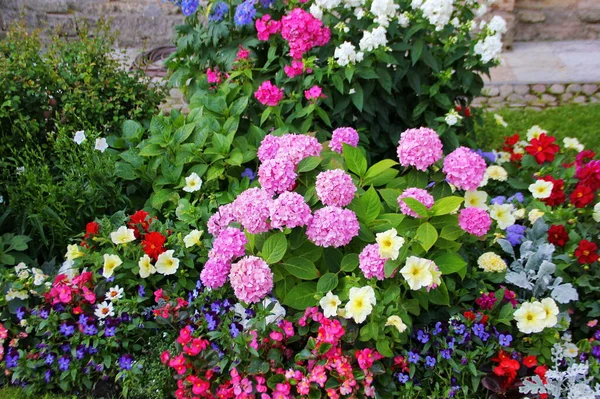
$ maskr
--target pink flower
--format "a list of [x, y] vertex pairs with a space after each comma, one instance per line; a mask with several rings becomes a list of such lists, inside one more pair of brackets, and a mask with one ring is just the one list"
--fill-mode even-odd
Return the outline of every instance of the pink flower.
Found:
[[8, 330], [4, 327], [2, 323], [0, 323], [0, 339], [7, 339], [8, 335]]
[[160, 358], [161, 363], [166, 365], [169, 361], [170, 359], [170, 352], [167, 350], [165, 350], [165, 351], [161, 353]]
[[310, 382], [314, 382], [322, 388], [324, 387], [326, 380], [327, 382], [327, 377], [326, 370], [323, 365], [319, 364], [315, 366], [310, 374]]
[[399, 161], [402, 166], [412, 166], [419, 170], [424, 171], [429, 167], [442, 158], [443, 154], [441, 141], [438, 135], [434, 130], [427, 128], [421, 128], [417, 129], [409, 129], [402, 133], [397, 150]]
[[292, 337], [295, 335], [294, 328], [292, 323], [286, 320], [282, 320], [281, 322], [280, 320], [279, 326], [284, 332], [287, 338]]
[[303, 54], [318, 46], [322, 46], [329, 42], [331, 33], [328, 27], [324, 26], [320, 20], [314, 17], [308, 12], [300, 8], [296, 8], [281, 19], [282, 24], [281, 33], [284, 39], [287, 41], [290, 48], [290, 56], [294, 59], [301, 59]]
[[367, 279], [376, 278], [379, 280], [385, 279], [385, 272], [384, 268], [386, 261], [386, 259], [379, 257], [379, 248], [378, 244], [371, 244], [367, 245], [359, 255], [359, 267]]
[[261, 104], [269, 106], [277, 106], [279, 102], [283, 97], [283, 90], [274, 85], [269, 81], [265, 81], [259, 86], [258, 90], [254, 93], [255, 97]]
[[205, 264], [200, 274], [200, 279], [203, 285], [212, 289], [220, 288], [226, 283], [228, 275], [230, 271], [231, 266], [231, 262], [223, 259], [215, 258], [210, 258]]
[[276, 34], [280, 31], [281, 27], [281, 21], [272, 20], [270, 15], [266, 14], [262, 18], [255, 20], [255, 25], [257, 32], [258, 40], [265, 41], [269, 40], [270, 35]]
[[354, 147], [357, 147], [359, 141], [359, 137], [358, 132], [354, 129], [350, 127], [342, 127], [334, 130], [332, 134], [332, 138], [329, 144], [330, 149], [341, 154], [343, 149], [343, 144], [347, 144]]
[[233, 204], [228, 204], [219, 207], [216, 213], [211, 216], [207, 224], [208, 230], [209, 233], [214, 236], [218, 236], [229, 224], [235, 221], [235, 217], [233, 213]]
[[258, 180], [264, 190], [271, 194], [277, 194], [292, 190], [295, 184], [296, 178], [295, 165], [291, 161], [281, 158], [268, 160], [260, 165], [258, 173]]
[[272, 199], [272, 196], [264, 190], [259, 188], [250, 188], [240, 194], [233, 203], [233, 212], [236, 220], [251, 234], [256, 234], [268, 231], [270, 228], [268, 221]]
[[321, 98], [323, 98], [321, 99], [327, 98], [322, 92], [322, 88], [316, 85], [315, 85], [309, 89], [304, 91], [305, 97], [307, 100], [311, 101], [315, 101]]
[[377, 351], [370, 348], [366, 348], [361, 350], [356, 350], [355, 355], [359, 364], [359, 367], [363, 370], [369, 369], [373, 366], [374, 362], [383, 358]]
[[271, 227], [279, 229], [288, 228], [292, 228], [304, 226], [309, 222], [312, 216], [310, 207], [306, 204], [302, 195], [294, 192], [285, 192], [272, 202], [270, 209], [270, 213]]
[[177, 342], [182, 345], [184, 345], [188, 343], [192, 340], [192, 331], [190, 327], [189, 326], [185, 326], [184, 328], [180, 330], [179, 337], [177, 338]]
[[400, 209], [403, 214], [417, 218], [420, 217], [417, 213], [412, 210], [402, 199], [405, 198], [412, 198], [417, 200], [427, 207], [429, 209], [433, 206], [434, 202], [434, 198], [426, 190], [418, 188], [407, 188], [398, 198], [398, 202]]
[[249, 58], [250, 54], [250, 50], [249, 50], [245, 48], [240, 44], [239, 47], [239, 49], [237, 53], [235, 61], [246, 60]]
[[232, 265], [229, 277], [231, 285], [238, 300], [248, 303], [256, 303], [263, 299], [273, 289], [273, 275], [267, 263], [259, 257], [251, 256], [247, 256]]
[[352, 201], [357, 190], [355, 185], [352, 180], [351, 176], [341, 169], [335, 169], [322, 172], [317, 176], [315, 186], [317, 194], [322, 203], [326, 205], [343, 207], [349, 205]]
[[488, 213], [484, 209], [473, 207], [461, 209], [458, 219], [460, 228], [471, 234], [478, 236], [484, 236], [490, 229], [492, 221]]
[[319, 156], [322, 150], [322, 146], [316, 138], [311, 136], [299, 134], [287, 134], [280, 136], [266, 135], [258, 148], [257, 155], [260, 161], [264, 162], [270, 159], [281, 158], [291, 161], [296, 165], [305, 158], [311, 156]]
[[459, 147], [447, 156], [444, 160], [443, 172], [446, 174], [446, 178], [449, 183], [460, 189], [467, 190], [474, 190], [479, 187], [484, 177], [486, 166], [485, 160], [479, 155], [467, 147]]
[[304, 71], [304, 64], [302, 60], [293, 60], [291, 64], [292, 65], [287, 65], [284, 67], [284, 71], [286, 75], [290, 78], [294, 78], [294, 77], [302, 75]]
[[229, 262], [230, 261], [245, 254], [245, 246], [247, 242], [247, 239], [243, 231], [237, 228], [229, 227], [223, 230], [215, 240], [212, 248], [209, 254], [209, 258], [215, 258]]
[[327, 206], [316, 211], [308, 225], [306, 232], [308, 238], [314, 243], [319, 246], [326, 247], [339, 247], [349, 244], [352, 239], [358, 235], [359, 229], [359, 224], [356, 215], [353, 211], [333, 206]]
[[214, 71], [210, 68], [208, 68], [206, 73], [207, 75], [207, 80], [209, 84], [217, 84], [221, 82], [221, 73], [222, 72]]

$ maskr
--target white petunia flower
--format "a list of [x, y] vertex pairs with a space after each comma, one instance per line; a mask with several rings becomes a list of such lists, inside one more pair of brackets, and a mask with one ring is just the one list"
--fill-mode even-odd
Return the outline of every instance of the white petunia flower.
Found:
[[393, 316], [389, 316], [385, 324], [385, 326], [392, 326], [396, 328], [400, 333], [404, 332], [407, 328], [406, 324], [403, 321], [400, 317], [396, 315], [391, 315]]
[[330, 291], [324, 297], [323, 296], [319, 302], [320, 305], [323, 310], [323, 313], [326, 318], [335, 317], [337, 314], [338, 307], [341, 303], [339, 296], [335, 295]]
[[125, 244], [135, 240], [135, 234], [133, 229], [130, 229], [125, 226], [121, 226], [115, 232], [111, 232], [110, 235], [111, 239], [114, 244]]
[[600, 202], [594, 206], [592, 216], [593, 220], [597, 222], [598, 223], [600, 223]]
[[193, 230], [184, 237], [183, 240], [186, 248], [189, 248], [195, 245], [201, 245], [201, 241], [200, 240], [203, 233], [203, 232], [204, 231], [195, 229], [196, 230]]
[[483, 191], [466, 191], [464, 198], [465, 202], [464, 203], [466, 208], [470, 207], [474, 207], [488, 210], [487, 202], [488, 194]]
[[107, 142], [105, 138], [97, 138], [95, 142], [95, 150], [97, 150], [103, 153], [108, 147], [108, 146]]
[[399, 255], [399, 251], [405, 242], [404, 238], [397, 235], [397, 230], [393, 228], [384, 232], [376, 234], [376, 241], [379, 247], [379, 256], [384, 259], [389, 259], [396, 260]]
[[545, 328], [546, 322], [546, 312], [539, 302], [530, 303], [526, 302], [521, 305], [521, 307], [514, 312], [514, 318], [517, 322], [517, 327], [523, 334], [528, 334], [541, 332]]
[[141, 278], [146, 278], [150, 276], [152, 274], [156, 273], [156, 268], [151, 264], [152, 259], [146, 254], [144, 254], [144, 256], [140, 258], [138, 262], [139, 270], [139, 274]]
[[82, 130], [75, 132], [75, 134], [73, 140], [79, 145], [80, 145], [86, 140], [86, 136], [84, 131]]
[[505, 127], [505, 128], [508, 127], [508, 124], [501, 115], [495, 114], [494, 115], [494, 119], [497, 125], [499, 125]]
[[563, 139], [563, 143], [566, 149], [571, 149], [580, 152], [584, 150], [584, 145], [579, 142], [577, 138], [573, 138], [567, 137]]
[[177, 271], [179, 264], [179, 260], [173, 256], [174, 250], [168, 250], [159, 255], [155, 267], [157, 272], [164, 275], [169, 275], [173, 274]]
[[554, 186], [552, 182], [543, 180], [537, 180], [534, 184], [529, 185], [528, 189], [532, 194], [534, 198], [539, 199], [545, 199], [550, 197]]
[[185, 178], [186, 185], [184, 186], [183, 191], [190, 192], [194, 192], [200, 190], [202, 185], [202, 180], [198, 175], [198, 174], [194, 172]]
[[[533, 138], [538, 139], [539, 137], [542, 133], [546, 133], [540, 126], [536, 125], [533, 125], [527, 132], [527, 140], [530, 142]], [[526, 143], [525, 141], [525, 146], [528, 145], [527, 141]]]
[[371, 313], [376, 302], [375, 294], [373, 288], [369, 286], [365, 286], [360, 288], [354, 287], [350, 288], [349, 295], [349, 300], [345, 307], [345, 318], [354, 318], [355, 323], [359, 324], [365, 321], [367, 316]]

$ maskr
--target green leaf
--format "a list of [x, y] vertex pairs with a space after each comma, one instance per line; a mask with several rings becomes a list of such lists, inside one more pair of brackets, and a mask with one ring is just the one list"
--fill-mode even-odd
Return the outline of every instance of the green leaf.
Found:
[[319, 272], [311, 261], [305, 258], [301, 257], [294, 257], [287, 260], [282, 264], [287, 272], [296, 277], [303, 280], [311, 280], [315, 279], [319, 277]]
[[135, 121], [131, 120], [126, 120], [122, 125], [122, 133], [124, 138], [129, 142], [134, 143], [138, 143], [142, 138], [144, 131], [142, 125]]
[[417, 200], [411, 197], [407, 197], [400, 199], [404, 202], [409, 206], [409, 208], [422, 217], [428, 217], [429, 215], [429, 210], [424, 204]]
[[424, 223], [417, 229], [415, 238], [423, 247], [427, 252], [434, 245], [438, 238], [438, 234], [436, 229], [428, 222]]
[[150, 203], [153, 208], [160, 209], [165, 202], [170, 201], [177, 202], [179, 198], [178, 193], [173, 190], [164, 188], [154, 193], [151, 197]]
[[440, 233], [440, 237], [447, 240], [454, 241], [455, 241], [460, 237], [465, 234], [465, 231], [457, 225], [452, 225], [448, 226], [444, 226], [441, 231]]
[[341, 271], [347, 272], [351, 272], [357, 268], [359, 264], [359, 259], [358, 254], [351, 253], [344, 256], [341, 262], [341, 266], [340, 267]]
[[433, 289], [428, 293], [429, 301], [434, 304], [439, 305], [443, 305], [448, 306], [450, 305], [449, 300], [449, 296], [448, 289], [443, 281], [437, 288]]
[[270, 115], [272, 111], [272, 107], [269, 107], [263, 111], [261, 117], [260, 122], [261, 127], [267, 119]]
[[445, 215], [457, 210], [464, 200], [464, 198], [460, 197], [453, 196], [449, 197], [442, 198], [434, 203], [434, 204], [430, 210], [430, 214], [437, 216], [441, 215]]
[[194, 123], [189, 123], [180, 127], [175, 133], [174, 138], [175, 144], [180, 144], [186, 141], [191, 135], [193, 133], [196, 126]]
[[355, 147], [345, 144], [343, 144], [343, 155], [346, 165], [348, 169], [356, 174], [360, 177], [364, 175], [367, 169], [367, 162], [366, 158], [363, 153], [359, 148]]
[[411, 57], [412, 65], [414, 66], [420, 58], [424, 48], [425, 44], [423, 40], [419, 40], [412, 46], [411, 51]]
[[249, 101], [248, 97], [243, 97], [238, 99], [231, 105], [230, 110], [230, 115], [235, 116], [240, 116], [248, 106], [248, 101]]
[[433, 260], [444, 275], [448, 274], [457, 273], [463, 269], [466, 269], [467, 263], [461, 256], [456, 253], [449, 252], [438, 256]]
[[357, 214], [358, 218], [362, 221], [366, 223], [372, 222], [376, 219], [379, 214], [381, 210], [381, 204], [379, 196], [374, 188], [370, 187], [362, 196], [359, 196], [359, 206]]
[[376, 348], [378, 352], [382, 355], [386, 357], [392, 357], [395, 355], [394, 354], [390, 348], [389, 341], [386, 339], [378, 339], [376, 343]]
[[338, 278], [337, 274], [331, 273], [326, 273], [320, 278], [317, 284], [317, 292], [322, 293], [326, 293], [333, 290], [337, 287], [338, 283]]
[[313, 170], [320, 164], [321, 160], [321, 158], [316, 156], [309, 156], [311, 157], [304, 158], [298, 165], [297, 169], [298, 173], [308, 172], [309, 171]]
[[281, 233], [277, 233], [269, 237], [265, 242], [262, 249], [261, 254], [263, 259], [269, 264], [273, 264], [278, 262], [282, 259], [286, 252], [288, 243], [285, 234]]
[[[375, 164], [368, 169], [365, 175], [365, 182], [364, 180], [365, 185], [369, 185], [374, 184], [373, 180], [379, 179], [383, 172], [389, 172], [392, 167], [398, 164], [398, 163], [394, 161], [389, 159], [385, 159]], [[393, 177], [388, 181], [391, 181], [397, 175], [398, 171], [394, 170]], [[381, 184], [386, 184], [386, 182]], [[376, 185], [381, 185], [380, 183]]]
[[361, 85], [357, 84], [356, 83], [353, 87], [355, 91], [354, 93], [350, 95], [351, 100], [358, 110], [362, 112], [363, 108], [364, 96], [363, 90]]
[[162, 155], [165, 153], [165, 150], [157, 144], [147, 144], [140, 150], [139, 155], [146, 157], [150, 157]]
[[283, 304], [297, 310], [304, 310], [309, 307], [315, 306], [317, 302], [315, 298], [315, 294], [317, 289], [317, 283], [313, 282], [303, 282], [296, 286], [291, 289], [285, 297]]
[[317, 106], [316, 111], [317, 113], [323, 122], [329, 127], [332, 127], [330, 119], [327, 113], [322, 108], [318, 107]]
[[399, 208], [397, 199], [403, 191], [399, 189], [393, 189], [385, 188], [379, 190], [378, 189], [379, 193], [386, 203], [392, 210], [396, 210]]
[[217, 179], [222, 175], [225, 169], [223, 165], [220, 163], [219, 163], [212, 165], [208, 170], [206, 176], [206, 180], [209, 181]]

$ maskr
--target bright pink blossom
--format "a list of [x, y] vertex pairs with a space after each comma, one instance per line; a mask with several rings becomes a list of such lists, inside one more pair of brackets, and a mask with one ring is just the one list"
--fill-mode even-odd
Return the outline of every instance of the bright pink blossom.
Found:
[[295, 192], [284, 192], [277, 199], [273, 201], [270, 210], [271, 227], [279, 229], [288, 228], [292, 228], [304, 226], [309, 222], [312, 216], [311, 210], [304, 200], [303, 196]]
[[398, 198], [398, 202], [400, 209], [403, 214], [417, 218], [421, 217], [406, 204], [403, 200], [405, 198], [412, 198], [420, 202], [424, 205], [429, 209], [433, 206], [434, 202], [433, 196], [429, 194], [426, 190], [412, 187], [405, 190]]
[[233, 203], [233, 212], [237, 221], [251, 234], [256, 234], [265, 232], [269, 230], [270, 226], [268, 222], [272, 200], [272, 196], [264, 190], [259, 188], [250, 188], [240, 194]]
[[412, 166], [419, 170], [424, 171], [429, 167], [442, 158], [443, 154], [441, 141], [438, 135], [434, 130], [427, 128], [421, 128], [417, 129], [409, 129], [402, 133], [397, 150], [399, 161], [402, 166]]
[[384, 268], [386, 261], [386, 259], [380, 257], [379, 252], [379, 248], [378, 244], [371, 244], [367, 245], [359, 255], [359, 267], [367, 279], [376, 278], [379, 280], [383, 280], [385, 277], [385, 272]]
[[287, 41], [290, 48], [290, 56], [294, 59], [300, 59], [305, 53], [318, 46], [322, 46], [329, 42], [331, 35], [329, 28], [323, 25], [322, 21], [316, 18], [306, 11], [300, 8], [296, 8], [281, 19], [282, 24], [281, 33], [284, 39]]
[[292, 190], [295, 184], [297, 175], [295, 171], [295, 167], [294, 163], [286, 159], [280, 158], [268, 160], [261, 164], [258, 171], [258, 180], [264, 190], [271, 194], [277, 194]]
[[238, 300], [248, 303], [256, 303], [263, 299], [273, 289], [273, 274], [268, 265], [263, 259], [253, 256], [247, 256], [232, 265], [229, 277], [231, 285]]
[[315, 101], [319, 99], [324, 99], [328, 97], [322, 92], [322, 88], [316, 85], [314, 85], [309, 89], [304, 91], [305, 98], [310, 101]]
[[483, 158], [472, 150], [466, 147], [459, 147], [447, 156], [444, 160], [443, 172], [446, 174], [447, 181], [458, 188], [464, 190], [473, 190], [477, 189], [483, 180], [486, 169], [486, 164]]
[[271, 83], [271, 81], [264, 81], [259, 87], [255, 93], [254, 92], [255, 97], [261, 104], [269, 106], [277, 106], [282, 99], [284, 95], [283, 89], [281, 89]]
[[281, 29], [281, 21], [272, 20], [270, 15], [268, 14], [255, 21], [255, 25], [257, 32], [258, 39], [262, 41], [267, 41], [271, 35], [277, 34]]
[[309, 239], [318, 246], [327, 247], [335, 247], [335, 248], [349, 244], [352, 239], [358, 235], [359, 229], [359, 224], [356, 215], [353, 211], [333, 206], [327, 206], [316, 211], [307, 228], [306, 233]]
[[473, 207], [461, 209], [459, 216], [459, 225], [464, 231], [477, 236], [484, 236], [490, 229], [492, 221], [488, 213], [484, 209]]
[[347, 144], [353, 147], [357, 147], [359, 141], [359, 137], [358, 133], [354, 128], [348, 127], [342, 127], [334, 130], [332, 134], [332, 138], [329, 144], [330, 149], [341, 154], [343, 149], [343, 144]]
[[341, 169], [334, 169], [320, 172], [316, 179], [315, 187], [317, 195], [323, 204], [331, 206], [336, 206], [343, 207], [349, 205], [353, 199], [357, 189], [350, 175]]

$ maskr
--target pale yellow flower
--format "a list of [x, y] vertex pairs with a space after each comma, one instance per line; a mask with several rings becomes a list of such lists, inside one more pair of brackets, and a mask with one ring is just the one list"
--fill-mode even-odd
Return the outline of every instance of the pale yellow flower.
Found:
[[488, 194], [483, 191], [466, 191], [464, 197], [465, 201], [464, 203], [466, 208], [470, 207], [474, 207], [488, 210], [487, 202]]
[[529, 221], [533, 224], [541, 217], [546, 213], [538, 209], [534, 209], [529, 212], [528, 217]]
[[112, 276], [116, 267], [120, 266], [122, 264], [122, 260], [120, 259], [118, 255], [114, 255], [104, 254], [104, 262], [103, 271], [102, 275], [106, 278], [108, 278]]
[[507, 269], [507, 265], [505, 261], [498, 255], [492, 252], [488, 252], [481, 255], [478, 259], [478, 266], [482, 269], [487, 272], [502, 272]]
[[508, 177], [508, 173], [507, 172], [502, 166], [496, 165], [492, 165], [487, 168], [485, 173], [489, 178], [490, 179], [498, 181], [506, 181]]
[[584, 150], [584, 145], [579, 142], [577, 138], [573, 138], [567, 137], [563, 139], [563, 143], [566, 149], [571, 149], [580, 152]]
[[328, 318], [330, 317], [334, 317], [337, 315], [338, 307], [341, 303], [339, 296], [335, 295], [330, 291], [318, 302], [323, 310], [324, 316]]
[[396, 315], [391, 315], [393, 316], [389, 316], [385, 324], [385, 326], [392, 326], [396, 328], [400, 333], [404, 332], [407, 328], [406, 324], [403, 321], [400, 317]]
[[542, 133], [546, 133], [540, 126], [534, 125], [527, 131], [527, 140], [530, 142], [533, 138], [537, 139]]
[[78, 245], [73, 244], [67, 246], [67, 251], [64, 257], [68, 260], [73, 260], [77, 258], [81, 257], [85, 255], [86, 254], [79, 249]]
[[406, 260], [406, 264], [400, 271], [409, 286], [413, 290], [419, 290], [420, 288], [430, 286], [433, 282], [433, 277], [431, 270], [430, 260], [413, 256], [411, 256]]
[[115, 244], [125, 244], [135, 240], [134, 230], [130, 229], [125, 226], [121, 226], [114, 232], [110, 232], [111, 241]]
[[352, 287], [349, 292], [349, 300], [345, 307], [345, 318], [353, 318], [356, 323], [359, 324], [365, 321], [367, 316], [371, 313], [376, 302], [376, 300], [373, 288], [369, 286], [365, 286], [360, 288]]
[[201, 245], [201, 240], [200, 240], [203, 233], [203, 232], [204, 231], [195, 229], [196, 230], [193, 230], [184, 237], [183, 240], [186, 248], [189, 248], [195, 245]]
[[546, 322], [546, 312], [539, 302], [529, 303], [528, 302], [522, 304], [520, 308], [514, 312], [514, 318], [517, 322], [517, 327], [522, 333], [528, 334], [541, 332], [545, 328]]
[[516, 222], [516, 218], [513, 214], [513, 206], [510, 204], [492, 204], [490, 207], [490, 217], [497, 222], [499, 229], [505, 229], [511, 226]]
[[186, 185], [184, 186], [183, 191], [190, 192], [194, 192], [200, 190], [202, 185], [202, 180], [197, 173], [194, 172], [189, 176], [185, 178]]
[[532, 194], [534, 198], [538, 199], [542, 199], [549, 198], [552, 192], [553, 187], [553, 183], [549, 181], [541, 180], [537, 180], [534, 184], [529, 185], [528, 189]]
[[173, 274], [177, 271], [179, 264], [179, 260], [173, 256], [174, 250], [168, 250], [159, 255], [155, 267], [157, 272], [164, 275], [169, 275]]
[[151, 259], [146, 253], [144, 256], [140, 258], [138, 263], [139, 269], [139, 274], [141, 278], [146, 278], [155, 273], [156, 272], [156, 268], [152, 265], [151, 260]]
[[546, 321], [545, 327], [554, 327], [558, 322], [557, 316], [559, 313], [559, 309], [555, 301], [551, 298], [545, 298], [540, 302], [546, 314], [545, 322]]
[[389, 259], [396, 260], [399, 255], [399, 251], [405, 242], [404, 238], [398, 236], [395, 228], [393, 228], [384, 232], [376, 234], [376, 240], [378, 244], [379, 248], [379, 254], [381, 258], [385, 259]]

